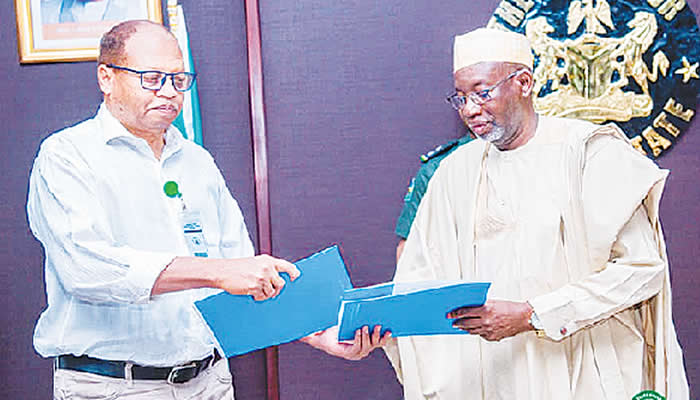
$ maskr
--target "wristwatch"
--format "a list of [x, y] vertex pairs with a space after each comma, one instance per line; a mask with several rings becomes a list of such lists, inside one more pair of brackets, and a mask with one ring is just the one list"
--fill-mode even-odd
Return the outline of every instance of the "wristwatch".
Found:
[[537, 336], [538, 337], [543, 337], [547, 336], [545, 334], [544, 327], [542, 323], [534, 310], [531, 305], [529, 306], [533, 309], [532, 310], [529, 317], [528, 322], [534, 329]]

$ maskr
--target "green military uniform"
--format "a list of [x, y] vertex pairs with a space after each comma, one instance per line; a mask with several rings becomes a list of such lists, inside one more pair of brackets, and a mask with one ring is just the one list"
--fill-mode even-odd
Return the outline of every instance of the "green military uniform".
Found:
[[426, 192], [429, 181], [437, 169], [441, 161], [448, 155], [460, 146], [469, 142], [473, 139], [467, 135], [437, 147], [433, 150], [420, 157], [422, 165], [413, 179], [412, 179], [404, 199], [404, 205], [396, 225], [395, 232], [401, 239], [406, 239], [408, 235], [417, 210], [422, 198]]

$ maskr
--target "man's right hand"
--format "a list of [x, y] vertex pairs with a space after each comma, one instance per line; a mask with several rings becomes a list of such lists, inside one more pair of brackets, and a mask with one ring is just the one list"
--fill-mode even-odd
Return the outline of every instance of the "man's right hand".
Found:
[[221, 260], [223, 264], [221, 272], [216, 282], [216, 286], [232, 294], [252, 296], [256, 301], [260, 301], [275, 297], [279, 294], [285, 284], [285, 280], [281, 277], [279, 273], [287, 273], [293, 282], [301, 274], [295, 265], [285, 260], [266, 255], [259, 255], [253, 257]]
[[295, 265], [287, 261], [267, 255], [260, 255], [252, 257], [233, 259], [190, 257], [177, 257], [161, 272], [152, 289], [151, 295], [159, 295], [165, 293], [196, 288], [208, 287], [222, 289], [234, 295], [251, 295], [255, 301], [261, 301], [277, 296], [286, 283], [279, 273], [287, 273], [292, 281], [299, 277], [300, 272]]

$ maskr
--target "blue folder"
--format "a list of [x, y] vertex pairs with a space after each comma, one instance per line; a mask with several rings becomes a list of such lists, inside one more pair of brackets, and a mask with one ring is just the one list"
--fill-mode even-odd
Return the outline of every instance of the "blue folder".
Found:
[[260, 302], [255, 301], [249, 296], [233, 295], [226, 293], [221, 293], [196, 302], [196, 306], [218, 341], [227, 357], [242, 354], [266, 347], [296, 340], [309, 334], [336, 325], [340, 303], [344, 292], [352, 286], [339, 250], [337, 246], [332, 246], [295, 263], [302, 275], [292, 283], [286, 274], [282, 274], [287, 283], [278, 297]]
[[465, 331], [452, 327], [452, 320], [446, 319], [446, 314], [453, 309], [464, 306], [479, 306], [485, 303], [490, 283], [481, 282], [445, 281], [426, 281], [417, 283], [388, 283], [362, 288], [345, 290], [339, 317], [339, 340], [353, 340], [355, 330], [367, 325], [371, 328], [377, 325], [382, 325], [382, 331], [391, 331], [393, 337], [420, 335], [453, 334], [465, 334]]

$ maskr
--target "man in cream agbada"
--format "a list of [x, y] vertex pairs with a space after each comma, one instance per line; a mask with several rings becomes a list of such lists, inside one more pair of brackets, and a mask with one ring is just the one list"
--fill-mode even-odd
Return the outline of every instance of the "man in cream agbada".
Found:
[[454, 38], [454, 77], [456, 92], [448, 100], [478, 138], [454, 151], [440, 165], [417, 212], [395, 274], [395, 281], [446, 279], [492, 282], [487, 302], [481, 307], [455, 309], [446, 316], [471, 335], [426, 336], [391, 339], [385, 349], [403, 384], [406, 399], [486, 399], [555, 400], [630, 399], [642, 390], [653, 390], [673, 400], [689, 398], [681, 351], [671, 317], [671, 297], [668, 266], [658, 215], [659, 200], [667, 174], [633, 148], [618, 127], [539, 115], [533, 110], [533, 58], [527, 38], [519, 34], [482, 28]]

